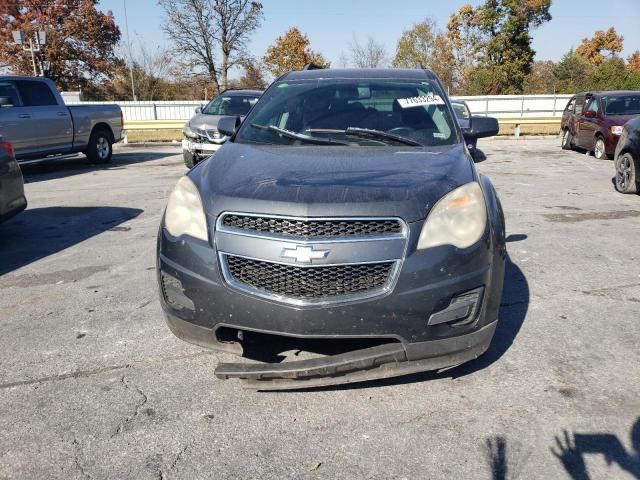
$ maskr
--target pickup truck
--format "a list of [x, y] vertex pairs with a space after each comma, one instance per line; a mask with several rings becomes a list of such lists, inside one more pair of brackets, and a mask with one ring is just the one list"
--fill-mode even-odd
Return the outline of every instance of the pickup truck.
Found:
[[54, 158], [56, 156], [81, 152], [85, 154], [92, 163], [108, 163], [112, 156], [112, 144], [122, 138], [123, 117], [121, 109], [116, 105], [67, 106], [50, 79], [36, 77], [0, 76], [0, 134], [14, 146], [17, 161]]

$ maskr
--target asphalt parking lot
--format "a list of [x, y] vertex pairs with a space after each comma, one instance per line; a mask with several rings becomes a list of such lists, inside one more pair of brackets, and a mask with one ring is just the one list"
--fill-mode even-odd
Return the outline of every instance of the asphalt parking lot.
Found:
[[158, 301], [154, 273], [156, 232], [167, 195], [185, 169], [178, 148], [120, 149], [108, 167], [88, 166], [82, 158], [25, 168], [29, 209], [0, 227], [0, 478], [324, 478], [535, 479], [640, 478], [640, 196], [623, 196], [613, 191], [613, 162], [559, 149], [557, 138], [480, 141], [486, 159], [477, 168], [492, 178], [505, 208], [510, 257], [498, 331], [489, 353], [473, 362], [440, 374], [428, 373], [362, 385], [297, 392], [263, 393], [243, 390], [238, 383], [215, 380], [213, 372], [220, 359], [231, 359], [179, 341], [166, 329]]

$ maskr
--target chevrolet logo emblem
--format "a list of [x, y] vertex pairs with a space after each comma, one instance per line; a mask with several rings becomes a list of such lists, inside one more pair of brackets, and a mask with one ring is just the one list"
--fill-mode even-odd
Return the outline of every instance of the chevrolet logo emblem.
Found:
[[318, 260], [326, 258], [330, 252], [329, 250], [314, 250], [313, 247], [299, 246], [294, 247], [296, 248], [284, 248], [280, 256], [283, 258], [287, 258], [294, 259], [298, 263], [312, 263], [313, 260]]

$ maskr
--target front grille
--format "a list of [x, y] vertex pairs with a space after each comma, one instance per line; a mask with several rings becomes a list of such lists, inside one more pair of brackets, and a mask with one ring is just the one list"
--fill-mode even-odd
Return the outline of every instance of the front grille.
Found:
[[360, 294], [373, 290], [380, 289], [386, 285], [393, 270], [394, 262], [388, 262], [364, 264], [349, 264], [334, 266], [300, 267], [250, 259], [226, 254], [225, 258], [229, 273], [235, 281], [254, 289], [276, 295], [305, 300], [326, 298], [344, 295]]
[[376, 236], [382, 235], [395, 234], [402, 232], [402, 226], [400, 221], [392, 219], [358, 220], [310, 220], [228, 214], [224, 216], [222, 224], [226, 227], [264, 233], [279, 234], [302, 238], [335, 237]]

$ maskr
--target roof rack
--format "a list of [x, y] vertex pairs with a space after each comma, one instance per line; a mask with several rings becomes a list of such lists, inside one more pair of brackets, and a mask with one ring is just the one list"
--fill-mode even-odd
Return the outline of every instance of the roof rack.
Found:
[[313, 63], [309, 63], [304, 66], [302, 70], [304, 71], [309, 70], [315, 70], [324, 69], [324, 67], [320, 66], [317, 65]]

